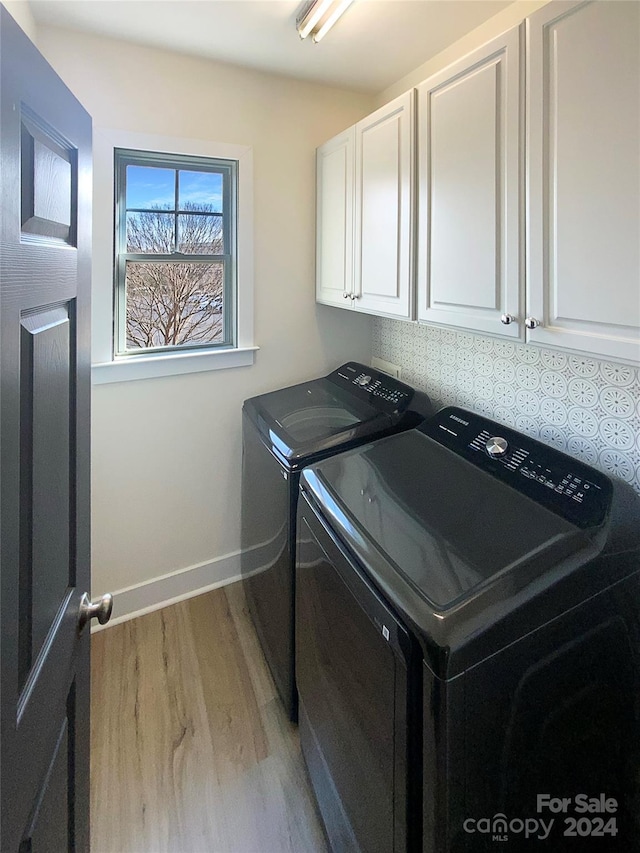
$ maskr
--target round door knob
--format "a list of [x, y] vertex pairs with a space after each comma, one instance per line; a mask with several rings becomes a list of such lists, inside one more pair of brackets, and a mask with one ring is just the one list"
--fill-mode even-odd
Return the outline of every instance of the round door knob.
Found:
[[356, 300], [358, 298], [356, 294], [351, 294], [350, 297], [352, 301]]
[[514, 321], [514, 317], [510, 314], [506, 313], [501, 315], [501, 323], [505, 325], [509, 325]]
[[529, 329], [533, 329], [537, 328], [540, 324], [540, 322], [535, 318], [531, 317], [527, 317], [524, 322], [525, 322], [525, 326]]
[[93, 618], [97, 618], [99, 623], [103, 625], [107, 623], [111, 617], [113, 606], [113, 598], [111, 594], [107, 593], [102, 596], [97, 602], [91, 602], [88, 593], [85, 592], [82, 597], [80, 603], [78, 619], [78, 630], [81, 631], [87, 623]]
[[350, 294], [346, 292], [342, 294], [344, 299], [348, 299]]
[[486, 443], [485, 448], [488, 455], [493, 458], [498, 458], [504, 456], [507, 452], [509, 446], [507, 440], [502, 437], [491, 437]]

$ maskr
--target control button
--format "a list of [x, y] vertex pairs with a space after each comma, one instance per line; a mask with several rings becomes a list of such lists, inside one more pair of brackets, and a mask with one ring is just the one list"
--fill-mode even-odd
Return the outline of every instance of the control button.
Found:
[[373, 378], [369, 375], [363, 375], [359, 377], [358, 376], [357, 383], [361, 386], [368, 386], [372, 379]]
[[488, 455], [493, 458], [498, 458], [506, 454], [509, 446], [507, 440], [501, 437], [493, 437], [488, 439], [485, 445], [485, 449]]

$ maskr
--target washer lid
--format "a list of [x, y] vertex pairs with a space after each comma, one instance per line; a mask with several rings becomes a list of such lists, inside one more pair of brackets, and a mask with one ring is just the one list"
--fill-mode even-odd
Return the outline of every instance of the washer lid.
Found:
[[[527, 620], [522, 618], [522, 607], [545, 593], [560, 575], [582, 563], [601, 549], [592, 535], [458, 455], [421, 431], [413, 430], [327, 460], [304, 471], [300, 482], [316, 507], [393, 604], [419, 632], [434, 667], [447, 676], [524, 633]], [[503, 628], [479, 651], [453, 659], [454, 652], [501, 621]], [[528, 627], [532, 630], [550, 616], [548, 608], [530, 608]], [[504, 629], [504, 620], [517, 610], [521, 611], [510, 632]], [[561, 608], [577, 602], [562, 602], [558, 599]]]
[[244, 405], [244, 411], [257, 426], [265, 441], [282, 460], [292, 464], [341, 444], [345, 444], [388, 427], [393, 423], [391, 416], [352, 395], [346, 393], [326, 378], [316, 380], [282, 389], [247, 400]]

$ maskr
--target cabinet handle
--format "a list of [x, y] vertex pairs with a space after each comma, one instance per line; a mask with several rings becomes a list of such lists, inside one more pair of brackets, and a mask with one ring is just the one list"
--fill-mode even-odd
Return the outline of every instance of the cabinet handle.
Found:
[[355, 299], [360, 298], [355, 294], [351, 294], [350, 297], [352, 301], [357, 300]]
[[349, 298], [349, 296], [350, 294], [346, 292], [343, 293], [343, 298], [345, 299]]
[[501, 323], [505, 325], [509, 325], [513, 322], [515, 318], [511, 314], [505, 313], [501, 315]]
[[524, 322], [527, 329], [534, 329], [541, 325], [539, 321], [535, 318], [531, 317], [527, 317]]

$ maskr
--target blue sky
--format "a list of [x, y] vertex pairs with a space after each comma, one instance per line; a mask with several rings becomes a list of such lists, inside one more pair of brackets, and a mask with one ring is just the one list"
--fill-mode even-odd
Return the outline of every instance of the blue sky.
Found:
[[[126, 204], [127, 208], [150, 208], [158, 206], [167, 209], [173, 209], [175, 189], [175, 170], [166, 168], [136, 166], [131, 165], [127, 167], [127, 193]], [[213, 205], [213, 211], [222, 212], [222, 175], [218, 173], [179, 170], [179, 204], [182, 209], [187, 202], [198, 205]]]

